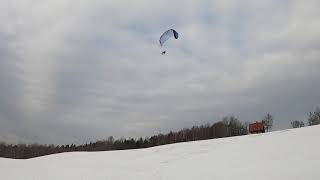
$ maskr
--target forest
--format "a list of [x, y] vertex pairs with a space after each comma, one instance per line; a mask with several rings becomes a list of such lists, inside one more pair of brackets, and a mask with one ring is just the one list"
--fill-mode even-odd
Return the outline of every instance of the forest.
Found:
[[[149, 137], [141, 138], [125, 138], [115, 139], [111, 136], [104, 140], [101, 140], [80, 145], [71, 144], [63, 145], [57, 145], [49, 144], [51, 145], [35, 144], [12, 144], [0, 143], [0, 157], [19, 159], [27, 159], [47, 155], [66, 152], [87, 151], [85, 152], [94, 151], [100, 151], [121, 150], [145, 148], [175, 143], [211, 139], [228, 137], [246, 135], [248, 134], [248, 122], [243, 123], [237, 118], [233, 116], [225, 117], [220, 121], [210, 124], [198, 126], [194, 126], [191, 128], [187, 128], [174, 132], [172, 131], [166, 134], [160, 134]], [[307, 122], [309, 126], [320, 124], [320, 110], [318, 107], [315, 112], [310, 112]], [[265, 126], [267, 130], [271, 130], [273, 123], [273, 116], [268, 113], [265, 117], [260, 120]], [[301, 121], [295, 120], [290, 122], [293, 128], [303, 127], [305, 122]]]

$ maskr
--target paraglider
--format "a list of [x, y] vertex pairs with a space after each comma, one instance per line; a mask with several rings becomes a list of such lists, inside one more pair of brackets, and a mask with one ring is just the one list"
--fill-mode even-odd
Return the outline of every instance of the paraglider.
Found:
[[[178, 39], [179, 35], [174, 29], [170, 29], [166, 31], [161, 35], [159, 42], [160, 42], [160, 46], [163, 47], [164, 43], [168, 40], [173, 37], [176, 39]], [[161, 53], [162, 55], [166, 54], [166, 51], [164, 51]]]

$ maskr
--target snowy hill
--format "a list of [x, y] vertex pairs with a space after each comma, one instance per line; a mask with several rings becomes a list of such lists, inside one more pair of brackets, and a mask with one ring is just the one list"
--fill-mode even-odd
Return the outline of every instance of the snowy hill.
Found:
[[65, 153], [25, 160], [16, 160], [0, 158], [0, 179], [7, 180], [101, 180], [122, 180], [126, 179], [135, 180], [177, 180], [181, 179], [186, 180], [227, 180], [231, 179], [244, 180], [256, 179], [263, 180], [320, 180], [320, 126], [313, 126], [304, 128], [280, 131], [262, 134], [228, 138], [182, 143], [162, 146], [145, 149], [88, 153], [86, 152]]

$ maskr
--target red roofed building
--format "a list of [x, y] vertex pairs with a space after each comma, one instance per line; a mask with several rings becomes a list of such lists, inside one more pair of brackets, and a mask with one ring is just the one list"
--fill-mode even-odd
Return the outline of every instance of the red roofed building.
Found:
[[251, 134], [256, 133], [263, 133], [265, 132], [265, 128], [262, 122], [255, 122], [257, 123], [253, 123], [249, 124], [249, 131]]

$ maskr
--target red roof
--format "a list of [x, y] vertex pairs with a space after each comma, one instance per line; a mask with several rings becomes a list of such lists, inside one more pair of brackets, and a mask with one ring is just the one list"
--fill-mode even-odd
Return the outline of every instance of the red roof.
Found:
[[249, 124], [249, 132], [253, 133], [252, 132], [264, 131], [264, 127], [263, 123], [260, 122], [256, 122], [256, 123]]

